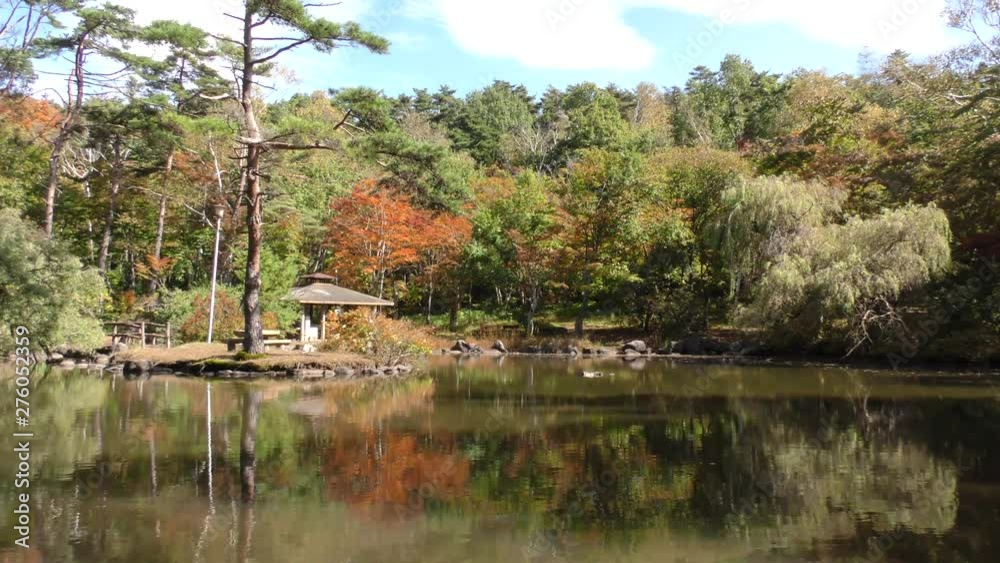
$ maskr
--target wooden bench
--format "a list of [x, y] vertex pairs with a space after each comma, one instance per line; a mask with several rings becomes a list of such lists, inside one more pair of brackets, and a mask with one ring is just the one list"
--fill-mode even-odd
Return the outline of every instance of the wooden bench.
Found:
[[[287, 339], [269, 339], [262, 342], [266, 348], [277, 346], [291, 345], [294, 341]], [[232, 338], [227, 340], [227, 351], [235, 351], [238, 346], [242, 346], [243, 340], [242, 338]]]
[[[291, 345], [293, 341], [288, 339], [275, 338], [281, 336], [281, 331], [272, 329], [266, 329], [261, 332], [265, 339], [263, 343], [266, 348], [276, 346]], [[227, 340], [227, 351], [235, 351], [237, 347], [242, 345], [244, 335], [244, 331], [236, 331], [234, 337]]]

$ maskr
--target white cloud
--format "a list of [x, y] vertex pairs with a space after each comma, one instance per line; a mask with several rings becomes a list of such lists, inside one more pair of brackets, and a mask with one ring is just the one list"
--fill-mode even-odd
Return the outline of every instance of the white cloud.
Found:
[[[946, 0], [839, 0], [835, 2], [812, 0], [505, 0], [423, 0], [421, 9], [410, 12], [432, 15], [462, 49], [477, 55], [515, 60], [529, 67], [563, 69], [601, 69], [638, 70], [650, 67], [658, 53], [654, 44], [625, 22], [625, 13], [632, 8], [659, 8], [707, 17], [706, 25], [691, 29], [687, 42], [706, 38], [706, 30], [712, 35], [709, 42], [723, 41], [726, 27], [759, 24], [784, 24], [815, 40], [842, 47], [886, 53], [898, 48], [919, 55], [935, 53], [954, 45], [954, 36], [948, 33], [942, 15]], [[716, 22], [712, 28], [707, 28], [708, 21]]]
[[430, 0], [440, 21], [460, 47], [479, 56], [512, 58], [530, 67], [572, 69], [612, 68], [638, 70], [650, 66], [655, 56], [655, 47], [622, 21], [621, 9], [604, 0], [564, 0], [562, 10], [558, 1], [517, 0], [478, 2], [467, 0]]
[[932, 54], [955, 44], [948, 33], [943, 13], [947, 0], [840, 0], [836, 2], [788, 0], [640, 0], [637, 4], [648, 6], [657, 6], [705, 16], [715, 19], [727, 19], [732, 25], [774, 23], [785, 24], [812, 38], [844, 47], [859, 49], [868, 48], [884, 54], [900, 48], [916, 54]]

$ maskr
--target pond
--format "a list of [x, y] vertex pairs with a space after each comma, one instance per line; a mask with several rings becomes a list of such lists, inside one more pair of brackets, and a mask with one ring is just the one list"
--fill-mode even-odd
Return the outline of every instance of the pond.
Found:
[[[14, 548], [15, 472], [14, 383], [10, 366], [0, 367], [0, 562], [269, 562], [588, 561], [751, 562], [851, 561], [918, 562], [1000, 561], [1000, 394], [995, 379], [975, 375], [883, 372], [827, 367], [746, 367], [647, 361], [440, 357], [430, 359], [422, 375], [396, 380], [315, 383], [214, 381], [166, 376], [138, 379], [54, 370], [31, 375], [31, 549]], [[583, 370], [603, 372], [604, 378], [581, 378]]]

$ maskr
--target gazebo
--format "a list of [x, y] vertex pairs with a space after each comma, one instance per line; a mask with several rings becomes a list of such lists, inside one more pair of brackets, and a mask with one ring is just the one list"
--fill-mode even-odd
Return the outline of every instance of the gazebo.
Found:
[[300, 328], [300, 340], [304, 342], [312, 340], [326, 340], [326, 315], [331, 308], [339, 312], [345, 308], [358, 307], [368, 307], [377, 310], [382, 307], [394, 307], [394, 302], [382, 299], [332, 284], [334, 277], [320, 273], [314, 273], [301, 277], [301, 285], [292, 289], [286, 298], [297, 302], [302, 305]]

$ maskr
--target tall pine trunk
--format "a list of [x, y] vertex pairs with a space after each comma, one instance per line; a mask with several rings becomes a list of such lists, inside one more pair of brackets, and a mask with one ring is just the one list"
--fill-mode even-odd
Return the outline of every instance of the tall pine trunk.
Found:
[[246, 181], [248, 246], [243, 305], [244, 311], [244, 351], [255, 354], [266, 352], [263, 341], [260, 298], [261, 288], [260, 266], [263, 238], [262, 193], [260, 171], [261, 139], [253, 105], [253, 91], [255, 67], [253, 45], [253, 6], [247, 2], [245, 10], [243, 41], [243, 66], [240, 103], [243, 111], [246, 142]]
[[85, 93], [84, 69], [85, 53], [84, 45], [87, 40], [87, 34], [82, 34], [79, 39], [76, 46], [74, 56], [74, 64], [68, 84], [68, 89], [71, 95], [71, 99], [67, 100], [66, 112], [60, 124], [58, 133], [53, 141], [49, 160], [48, 179], [45, 201], [45, 232], [47, 237], [51, 238], [54, 230], [54, 215], [60, 172], [60, 163], [64, 149], [77, 124]]
[[262, 198], [260, 178], [254, 171], [259, 169], [260, 146], [252, 145], [248, 149], [247, 165], [250, 171], [247, 188], [247, 223], [248, 243], [244, 295], [244, 350], [249, 353], [265, 353], [263, 340], [260, 295], [261, 291], [261, 280], [260, 271], [263, 236], [262, 213]]

